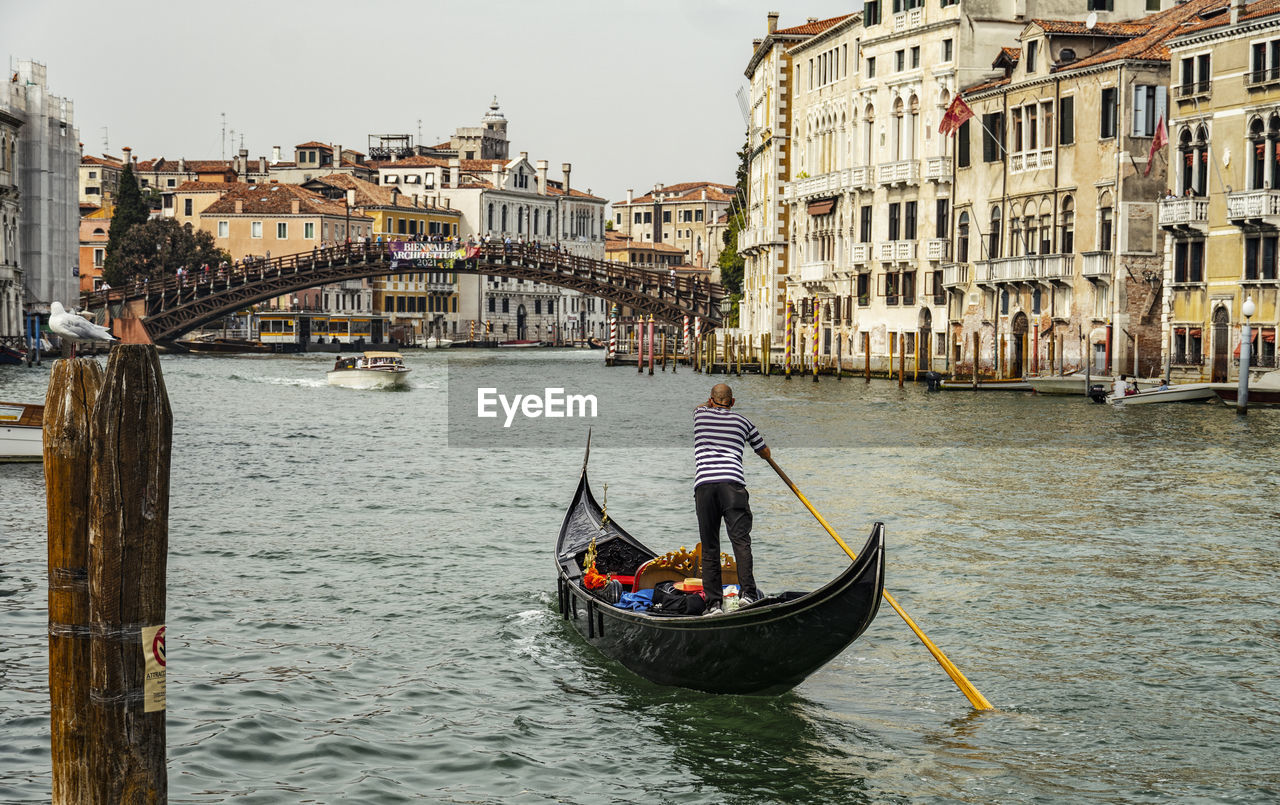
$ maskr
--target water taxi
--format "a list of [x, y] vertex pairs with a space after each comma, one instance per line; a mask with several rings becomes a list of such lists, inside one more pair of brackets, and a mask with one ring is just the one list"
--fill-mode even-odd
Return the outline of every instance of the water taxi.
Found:
[[401, 388], [407, 385], [407, 376], [411, 370], [404, 365], [402, 356], [399, 352], [376, 351], [366, 351], [359, 357], [339, 357], [335, 363], [334, 368], [327, 373], [327, 380], [329, 385], [361, 389]]
[[8, 402], [0, 402], [0, 462], [28, 462], [43, 461], [42, 433], [43, 405]]

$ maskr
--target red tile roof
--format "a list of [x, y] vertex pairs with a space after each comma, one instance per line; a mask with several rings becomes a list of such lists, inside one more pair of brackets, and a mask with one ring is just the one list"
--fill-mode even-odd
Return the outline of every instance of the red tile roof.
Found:
[[1226, 6], [1228, 0], [1189, 0], [1145, 19], [1150, 27], [1146, 33], [1078, 61], [1056, 67], [1055, 72], [1084, 68], [1121, 60], [1166, 61], [1170, 59], [1168, 40], [1184, 32], [1183, 28], [1186, 23], [1194, 23], [1200, 19], [1202, 14]]
[[310, 141], [295, 146], [295, 148], [314, 148], [323, 149], [331, 151], [334, 150], [332, 146], [328, 144], [315, 141]]
[[[1224, 9], [1215, 14], [1202, 13], [1199, 20], [1186, 22], [1177, 33], [1178, 36], [1184, 35], [1230, 24], [1230, 15]], [[1244, 7], [1238, 18], [1243, 21], [1269, 16], [1280, 12], [1280, 0], [1259, 0]]]
[[348, 212], [343, 204], [332, 202], [297, 185], [271, 183], [273, 184], [238, 184], [207, 208], [202, 215], [223, 215], [236, 214], [235, 201], [243, 201], [242, 214], [261, 215], [292, 215], [292, 201], [299, 201], [299, 214], [342, 216]]
[[819, 34], [854, 15], [852, 13], [843, 15], [822, 20], [811, 21], [801, 25], [783, 29], [778, 29], [773, 33], [785, 35], [808, 35], [810, 36]]
[[403, 192], [393, 193], [391, 188], [366, 181], [341, 173], [334, 173], [312, 179], [329, 186], [345, 190], [350, 189], [355, 190], [355, 198], [356, 206], [365, 207], [392, 207], [400, 209], [428, 211], [444, 214], [461, 215], [457, 210], [439, 207], [421, 197], [419, 203], [415, 206], [412, 195]]
[[[664, 196], [662, 203], [677, 203], [701, 201], [702, 190], [706, 189], [708, 201], [726, 202], [731, 200], [736, 192], [736, 188], [731, 185], [709, 182], [688, 182], [674, 185], [666, 186], [656, 191]], [[633, 198], [632, 205], [655, 203], [654, 190]], [[627, 201], [613, 201], [614, 206], [627, 206]]]
[[88, 165], [100, 165], [106, 167], [119, 168], [123, 168], [123, 162], [117, 158], [105, 156], [101, 158], [87, 155], [81, 157], [81, 164]]
[[1091, 30], [1084, 22], [1067, 20], [1032, 19], [1031, 23], [1041, 27], [1046, 33], [1109, 37], [1113, 36], [1134, 37], [1148, 32], [1152, 26], [1150, 17], [1140, 21], [1108, 22], [1097, 22]]
[[202, 181], [188, 180], [170, 191], [176, 193], [224, 192], [229, 189], [244, 185], [240, 183], [206, 182]]
[[448, 167], [448, 160], [432, 157], [416, 155], [409, 157], [401, 158], [394, 160], [385, 160], [368, 161], [362, 164], [370, 168], [383, 169], [405, 167]]

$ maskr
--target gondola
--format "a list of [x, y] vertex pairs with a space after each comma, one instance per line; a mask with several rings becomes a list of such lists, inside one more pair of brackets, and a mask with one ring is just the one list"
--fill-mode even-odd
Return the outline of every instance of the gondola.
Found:
[[865, 631], [878, 611], [884, 585], [884, 524], [877, 522], [856, 561], [832, 581], [815, 591], [778, 593], [723, 614], [703, 616], [661, 614], [618, 608], [586, 588], [582, 563], [594, 539], [596, 571], [630, 577], [659, 557], [606, 515], [590, 491], [585, 459], [581, 477], [563, 522], [556, 547], [558, 612], [591, 644], [638, 675], [655, 683], [723, 694], [778, 694], [794, 687], [841, 652]]

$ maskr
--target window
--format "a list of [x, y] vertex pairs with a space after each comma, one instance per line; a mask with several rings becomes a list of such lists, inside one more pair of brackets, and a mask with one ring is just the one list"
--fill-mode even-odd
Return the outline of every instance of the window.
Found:
[[865, 205], [860, 208], [860, 221], [859, 242], [864, 243], [870, 243], [872, 238], [873, 207], [869, 205]]
[[1025, 58], [1026, 72], [1033, 75], [1037, 70], [1037, 61], [1039, 40], [1033, 40], [1026, 43], [1026, 51]]
[[95, 171], [89, 171], [88, 173], [88, 177], [89, 179], [93, 179], [97, 178], [97, 172]]
[[901, 203], [895, 203], [888, 204], [888, 239], [891, 241], [899, 240]]
[[276, 238], [281, 240], [288, 239], [288, 224], [285, 222], [277, 222]]
[[1113, 0], [1087, 0], [1087, 10], [1092, 11], [1113, 11]]
[[989, 235], [988, 259], [995, 259], [1001, 257], [1001, 212], [999, 207], [993, 207], [991, 213]]
[[1117, 91], [1115, 87], [1102, 88], [1101, 97], [1100, 120], [1100, 138], [1115, 138], [1117, 130]]
[[1277, 236], [1273, 235], [1245, 237], [1245, 251], [1244, 280], [1273, 280], [1277, 278]]
[[1158, 120], [1165, 116], [1166, 96], [1166, 90], [1165, 86], [1147, 85], [1135, 85], [1134, 89], [1133, 104], [1133, 119], [1132, 136], [1139, 137], [1149, 137], [1154, 136]]
[[496, 301], [495, 297], [490, 296], [488, 300], [488, 312], [492, 313], [496, 311]]
[[315, 239], [315, 227], [314, 222], [303, 222], [303, 235], [304, 239]]
[[695, 222], [704, 222], [704, 210], [699, 209], [694, 212], [694, 218]]
[[910, 51], [910, 66], [914, 69], [920, 67], [920, 58], [921, 48], [918, 46], [913, 46]]
[[1001, 161], [1004, 148], [1004, 124], [1003, 113], [996, 112], [983, 114], [983, 162], [990, 162]]
[[171, 188], [176, 186], [176, 180], [172, 178], [166, 179], [166, 186]]
[[1062, 201], [1062, 222], [1060, 232], [1060, 254], [1074, 254], [1074, 201], [1069, 195]]
[[933, 305], [940, 306], [946, 303], [946, 297], [942, 271], [934, 270], [929, 278], [932, 286]]
[[954, 40], [949, 38], [942, 41], [941, 62], [946, 63], [951, 62], [954, 57]]
[[[876, 78], [876, 61], [877, 57], [873, 56], [869, 56], [866, 61], [867, 69], [867, 78]], [[866, 7], [867, 8], [874, 4], [868, 3]]]
[[870, 282], [871, 274], [863, 272], [857, 275], [856, 281], [857, 293], [857, 302], [859, 306], [868, 306], [870, 303]]
[[[880, 12], [881, 7], [880, 4], [881, 0], [867, 0], [864, 4], [863, 11], [864, 27], [868, 27], [879, 24], [881, 15]], [[870, 74], [873, 78], [874, 73]]]
[[944, 198], [936, 199], [935, 220], [936, 224], [935, 237], [940, 239], [948, 237], [949, 207], [949, 199]]
[[103, 266], [105, 253], [105, 249], [101, 248], [95, 248], [93, 252], [93, 266], [100, 268]]
[[643, 212], [643, 223], [652, 223], [652, 212]]
[[904, 239], [909, 240], [915, 240], [917, 235], [917, 202], [913, 200], [905, 202], [904, 209]]
[[642, 223], [643, 217], [642, 212], [635, 212], [634, 215], [634, 224], [638, 224]]
[[193, 215], [193, 199], [187, 198], [189, 199], [184, 199], [184, 215], [189, 217]]
[[505, 313], [509, 313], [509, 298], [502, 298], [501, 312]]
[[970, 125], [970, 121], [966, 120], [959, 128], [957, 132], [956, 147], [956, 157], [957, 167], [963, 168], [967, 168], [971, 166]]
[[1074, 101], [1073, 97], [1064, 97], [1059, 100], [1059, 134], [1058, 141], [1060, 145], [1070, 145], [1074, 143], [1074, 121], [1073, 117]]
[[1099, 250], [1106, 251], [1112, 250], [1113, 246], [1113, 209], [1109, 206], [1105, 206], [1099, 209]]
[[664, 210], [662, 213], [662, 223], [671, 223], [671, 210]]
[[895, 72], [902, 72], [905, 68], [905, 50], [897, 50], [894, 56]]
[[227, 238], [229, 233], [229, 222], [224, 220], [222, 221], [218, 221], [217, 226], [217, 237], [222, 238]]
[[253, 221], [251, 224], [251, 237], [257, 239], [262, 238], [262, 221]]
[[957, 228], [957, 254], [956, 258], [959, 263], [967, 263], [969, 260], [969, 216], [967, 212], [962, 212], [958, 219]]

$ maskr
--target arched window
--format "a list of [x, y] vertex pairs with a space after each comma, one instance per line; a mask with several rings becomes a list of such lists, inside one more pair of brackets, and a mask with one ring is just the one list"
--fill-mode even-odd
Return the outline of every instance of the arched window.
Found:
[[1072, 196], [1067, 196], [1063, 199], [1061, 208], [1060, 253], [1069, 254], [1074, 254], [1074, 202]]
[[501, 229], [504, 233], [508, 231], [508, 207], [505, 203], [501, 209]]
[[904, 107], [902, 99], [899, 98], [894, 101], [892, 128], [893, 143], [891, 151], [893, 161], [898, 161], [904, 159], [903, 152], [904, 126]]
[[487, 225], [487, 229], [491, 231], [494, 229], [494, 205], [492, 202], [488, 204]]
[[875, 163], [875, 154], [874, 131], [875, 113], [873, 105], [869, 104], [866, 108], [864, 124], [864, 164], [869, 166]]
[[1265, 150], [1266, 146], [1264, 134], [1264, 127], [1261, 119], [1255, 118], [1250, 124], [1249, 132], [1250, 162], [1250, 189], [1261, 189], [1266, 185], [1265, 166]]
[[991, 211], [988, 250], [988, 259], [995, 259], [1001, 257], [1001, 212], [999, 206], [993, 206]]
[[1178, 147], [1180, 167], [1179, 173], [1180, 181], [1177, 189], [1179, 193], [1185, 193], [1195, 187], [1196, 156], [1192, 144], [1192, 136], [1189, 129], [1183, 128], [1179, 136], [1179, 143]]
[[1098, 241], [1097, 248], [1101, 251], [1111, 251], [1113, 247], [1113, 233], [1114, 219], [1111, 193], [1105, 192], [1100, 197], [1098, 215]]
[[969, 233], [970, 223], [968, 211], [961, 213], [958, 219], [957, 230], [957, 261], [961, 263], [967, 263], [969, 260]]

